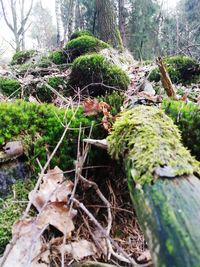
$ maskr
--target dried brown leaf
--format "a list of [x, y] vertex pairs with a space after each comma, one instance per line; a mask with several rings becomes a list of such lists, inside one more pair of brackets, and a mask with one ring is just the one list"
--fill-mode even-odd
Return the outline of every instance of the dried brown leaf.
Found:
[[61, 170], [57, 167], [56, 166], [53, 170], [49, 170], [47, 174], [43, 177], [43, 181], [38, 191], [34, 194], [34, 190], [29, 193], [29, 198], [32, 203], [37, 209], [39, 212], [45, 204], [49, 202], [65, 202], [65, 204], [68, 200], [68, 196], [71, 192], [73, 187], [73, 183], [69, 180], [64, 182], [64, 176], [62, 170]]
[[38, 220], [38, 226], [41, 228], [48, 224], [53, 226], [65, 235], [65, 234], [69, 237], [74, 229], [74, 225], [73, 220], [74, 217], [77, 213], [77, 211], [73, 209], [71, 210], [67, 207], [65, 202], [55, 202], [47, 205], [44, 209], [40, 214]]
[[64, 253], [70, 255], [76, 260], [81, 260], [86, 257], [95, 255], [97, 252], [96, 248], [93, 243], [86, 240], [81, 240], [77, 242], [73, 242], [69, 244], [63, 246], [63, 245], [60, 246], [60, 250], [61, 252], [64, 251]]

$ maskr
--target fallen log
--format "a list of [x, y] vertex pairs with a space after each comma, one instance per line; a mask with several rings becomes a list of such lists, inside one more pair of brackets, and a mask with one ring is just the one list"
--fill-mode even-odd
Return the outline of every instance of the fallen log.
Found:
[[122, 158], [124, 161], [128, 182], [130, 194], [142, 229], [145, 235], [149, 248], [151, 252], [152, 260], [155, 266], [170, 267], [195, 267], [200, 266], [200, 233], [199, 229], [200, 221], [200, 182], [197, 176], [199, 172], [199, 163], [191, 156], [189, 152], [181, 143], [181, 138], [177, 127], [173, 124], [172, 120], [156, 107], [139, 106], [122, 113], [113, 126], [113, 130], [108, 138], [109, 148], [109, 152], [114, 158], [118, 159]]

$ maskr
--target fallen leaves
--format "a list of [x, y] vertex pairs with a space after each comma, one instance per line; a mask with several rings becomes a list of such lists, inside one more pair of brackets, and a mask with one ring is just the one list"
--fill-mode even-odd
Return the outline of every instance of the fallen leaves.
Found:
[[62, 202], [67, 203], [68, 199], [69, 199], [68, 196], [71, 192], [73, 188], [73, 184], [70, 180], [64, 181], [64, 176], [62, 170], [61, 170], [57, 167], [56, 166], [53, 170], [49, 170], [47, 174], [43, 177], [42, 183], [40, 186], [39, 190], [36, 192], [33, 191], [29, 193], [29, 199], [31, 202], [36, 208], [39, 211], [43, 208], [44, 204], [48, 202]]
[[103, 113], [102, 123], [105, 130], [110, 131], [112, 127], [112, 123], [110, 122], [113, 122], [114, 118], [110, 112], [111, 108], [108, 104], [102, 101], [100, 102], [99, 103], [97, 99], [93, 99], [87, 98], [83, 100], [83, 102], [84, 114], [87, 116], [96, 115], [99, 113]]
[[[12, 266], [19, 267], [24, 267], [28, 266], [33, 267], [43, 267], [50, 266], [49, 257], [48, 258], [49, 252], [47, 246], [42, 235], [44, 232], [50, 225], [60, 231], [65, 238], [70, 239], [72, 232], [75, 228], [73, 220], [77, 213], [77, 211], [67, 206], [68, 200], [73, 188], [73, 184], [70, 180], [66, 180], [62, 171], [57, 166], [53, 170], [49, 170], [44, 176], [41, 184], [39, 190], [30, 192], [29, 198], [32, 203], [39, 212], [35, 218], [20, 220], [13, 225], [12, 234], [13, 235], [12, 244], [7, 246], [4, 256], [1, 260], [5, 262], [3, 266], [8, 267]], [[76, 259], [81, 259], [87, 256], [94, 255], [96, 252], [94, 245], [86, 240], [81, 240], [70, 244], [63, 247], [65, 253], [73, 255]], [[61, 249], [60, 244], [57, 249]], [[6, 254], [9, 255], [5, 257]]]

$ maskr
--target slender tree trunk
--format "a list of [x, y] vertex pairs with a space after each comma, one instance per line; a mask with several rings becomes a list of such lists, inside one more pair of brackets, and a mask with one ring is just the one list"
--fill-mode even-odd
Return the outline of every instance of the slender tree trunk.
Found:
[[118, 48], [122, 48], [122, 42], [119, 30], [117, 26], [116, 16], [114, 8], [114, 4], [112, 0], [96, 0], [97, 23], [97, 25], [100, 39], [112, 45], [113, 47]]
[[64, 38], [63, 35], [63, 26], [61, 12], [61, 4], [60, 0], [55, 0], [55, 9], [56, 17], [57, 33], [57, 46], [60, 47], [62, 43]]
[[126, 39], [126, 20], [125, 9], [125, 5], [124, 0], [118, 0], [119, 17], [119, 29], [121, 36], [124, 48], [127, 44]]
[[74, 29], [75, 19], [75, 7], [76, 1], [74, 0], [70, 0], [69, 9], [69, 18], [68, 31], [68, 35], [69, 39], [72, 34]]

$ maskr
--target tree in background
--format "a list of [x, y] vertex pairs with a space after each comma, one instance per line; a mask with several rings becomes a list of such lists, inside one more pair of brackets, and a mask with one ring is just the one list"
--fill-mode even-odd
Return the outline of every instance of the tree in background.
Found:
[[160, 21], [161, 17], [159, 11], [159, 6], [155, 1], [151, 0], [132, 0], [131, 7], [130, 18], [129, 20], [128, 45], [130, 49], [133, 53], [136, 59], [148, 59], [153, 57], [159, 54], [160, 49], [158, 40], [159, 36]]
[[0, 0], [3, 16], [4, 20], [14, 36], [14, 41], [15, 45], [12, 47], [17, 51], [24, 50], [25, 48], [25, 33], [29, 27], [30, 26], [28, 23], [32, 9], [33, 5], [33, 0]]
[[64, 31], [62, 18], [61, 5], [61, 0], [55, 0], [55, 11], [56, 19], [57, 35], [57, 46], [59, 47], [63, 45], [64, 41]]
[[38, 2], [37, 2], [33, 9], [33, 12], [31, 28], [31, 36], [37, 43], [37, 48], [42, 49], [46, 49], [50, 50], [56, 46], [56, 29], [52, 22], [53, 20], [49, 10], [45, 9], [42, 5], [41, 1], [40, 1]]
[[119, 29], [121, 36], [124, 47], [128, 46], [127, 45], [126, 36], [126, 20], [128, 13], [127, 15], [127, 11], [125, 7], [125, 0], [118, 0], [118, 12], [119, 16], [118, 14], [119, 20]]
[[113, 47], [120, 48], [123, 46], [119, 30], [117, 25], [116, 14], [114, 8], [114, 2], [111, 0], [96, 0], [96, 6], [97, 26], [98, 32], [100, 39], [112, 45]]

